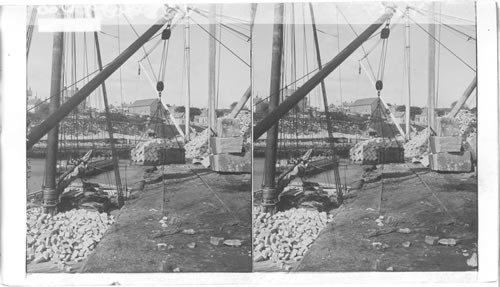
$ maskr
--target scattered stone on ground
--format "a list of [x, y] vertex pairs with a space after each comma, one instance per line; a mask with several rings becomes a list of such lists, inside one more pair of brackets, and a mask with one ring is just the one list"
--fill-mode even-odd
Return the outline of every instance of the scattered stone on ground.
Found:
[[255, 208], [253, 215], [253, 224], [254, 240], [253, 244], [254, 250], [254, 261], [262, 261], [270, 259], [274, 263], [283, 263], [288, 260], [300, 260], [314, 241], [321, 231], [332, 219], [326, 212], [321, 212], [303, 209], [292, 209], [274, 214], [264, 213], [259, 208]]
[[229, 240], [224, 240], [223, 243], [225, 245], [233, 247], [238, 247], [242, 245], [242, 241], [237, 239], [227, 239]]
[[398, 233], [407, 234], [411, 233], [411, 230], [408, 228], [399, 228], [398, 231]]
[[426, 235], [425, 238], [425, 243], [429, 244], [430, 245], [435, 245], [439, 239], [439, 237], [432, 236]]
[[192, 249], [193, 248], [197, 247], [196, 246], [196, 243], [195, 242], [191, 242], [187, 244], [187, 247]]
[[192, 235], [196, 233], [197, 232], [193, 229], [186, 229], [184, 230], [180, 233], [185, 234]]
[[474, 268], [478, 266], [478, 261], [477, 261], [478, 259], [477, 254], [475, 251], [470, 258], [466, 260], [467, 265]]
[[62, 212], [52, 216], [48, 214], [43, 214], [41, 208], [31, 208], [27, 210], [27, 262], [39, 263], [51, 261], [58, 265], [60, 270], [65, 270], [65, 263], [72, 261], [82, 261], [93, 251], [105, 232], [114, 222], [114, 217], [107, 214], [89, 211], [81, 209], [74, 209], [66, 212]]
[[210, 242], [211, 244], [216, 246], [220, 246], [221, 244], [224, 240], [225, 239], [221, 237], [217, 237], [211, 236], [210, 238]]
[[443, 239], [439, 239], [438, 243], [445, 246], [455, 246], [457, 243], [455, 239], [451, 238], [441, 238]]
[[402, 245], [403, 247], [408, 248], [411, 246], [411, 242], [407, 241], [405, 242], [403, 242]]

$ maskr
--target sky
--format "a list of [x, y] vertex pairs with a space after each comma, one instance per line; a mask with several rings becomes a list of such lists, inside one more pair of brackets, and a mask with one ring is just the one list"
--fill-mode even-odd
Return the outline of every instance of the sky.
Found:
[[[118, 54], [129, 46], [137, 37], [124, 16], [118, 13], [118, 8], [124, 14], [140, 35], [159, 19], [162, 6], [126, 5], [96, 6], [96, 14], [101, 23], [101, 32], [99, 38], [104, 66], [111, 62]], [[53, 32], [40, 32], [40, 19], [49, 19], [54, 17], [53, 6], [41, 6], [38, 11], [36, 26], [34, 30], [27, 67], [27, 77], [28, 85], [36, 96], [43, 99], [48, 98], [50, 91], [50, 82]], [[208, 105], [208, 45], [209, 35], [193, 21], [195, 21], [208, 31], [207, 18], [191, 11], [190, 64], [191, 106], [202, 108]], [[128, 103], [136, 100], [154, 98], [159, 95], [148, 79], [143, 68], [138, 75], [139, 61], [145, 54], [141, 48], [121, 67], [121, 80], [120, 71], [116, 71], [105, 83], [110, 104], [119, 105], [122, 101]], [[219, 72], [217, 77], [218, 95], [217, 108], [228, 108], [232, 102], [238, 101], [250, 84], [250, 68], [217, 43], [216, 47], [218, 51], [216, 60]], [[172, 29], [165, 73], [165, 90], [162, 94], [163, 101], [171, 105], [185, 105], [187, 96], [184, 48], [184, 30], [183, 19]], [[76, 79], [81, 79], [98, 68], [93, 37], [93, 32], [75, 32], [76, 46]], [[250, 4], [224, 4], [217, 7], [217, 15], [224, 15], [221, 21], [227, 26], [249, 35]], [[250, 45], [247, 40], [226, 28], [219, 25], [219, 40], [247, 63], [249, 63]], [[159, 74], [161, 57], [163, 44], [159, 44], [149, 56], [154, 72], [153, 74], [146, 59], [141, 62], [152, 79]], [[74, 10], [77, 18], [90, 17], [90, 6], [76, 6], [66, 9], [66, 17], [73, 17]], [[71, 36], [69, 32], [65, 38], [69, 41], [65, 45], [67, 59], [66, 64], [67, 85], [71, 84]], [[101, 92], [95, 92], [90, 97], [90, 105], [102, 110], [103, 106]], [[144, 46], [147, 52], [156, 44], [159, 38], [155, 38]], [[207, 5], [196, 5], [200, 10], [208, 11]], [[174, 19], [174, 23], [182, 17], [180, 13]], [[225, 15], [237, 18], [235, 21]], [[85, 57], [85, 45], [87, 49], [87, 57]], [[77, 85], [79, 89], [85, 81]], [[28, 19], [31, 12], [29, 8]]]
[[[328, 3], [313, 3], [317, 25], [321, 57], [323, 65], [331, 59], [356, 36], [336, 7], [343, 13], [356, 32], [360, 33], [384, 11], [384, 7], [378, 2]], [[246, 62], [250, 64], [250, 46], [252, 46], [253, 94], [262, 98], [269, 96], [270, 69], [274, 7], [272, 3], [260, 3], [257, 7], [252, 43], [224, 27], [220, 27], [220, 40]], [[110, 62], [137, 38], [122, 13], [130, 20], [140, 35], [159, 18], [162, 6], [126, 5], [96, 6], [97, 17], [101, 22], [101, 32], [99, 36], [104, 65]], [[469, 0], [448, 2], [438, 2], [436, 21], [447, 25], [437, 25], [438, 37], [443, 44], [475, 70], [476, 40], [468, 40], [454, 29], [475, 37], [475, 4]], [[140, 74], [138, 61], [144, 57], [144, 52], [141, 48], [121, 67], [120, 71], [115, 72], [106, 82], [110, 104], [117, 105], [158, 96], [146, 74], [153, 78], [160, 70], [162, 44], [155, 48], [149, 56], [154, 72], [150, 70], [147, 60], [142, 60], [143, 67]], [[298, 78], [317, 68], [309, 8], [303, 3], [294, 3], [295, 17], [291, 15], [292, 4], [287, 2], [285, 16], [285, 62], [287, 83], [291, 82], [292, 47], [291, 42], [291, 23], [295, 23], [295, 43], [296, 73]], [[376, 91], [364, 71], [359, 72], [359, 60], [365, 55], [360, 47], [335, 71], [325, 79], [329, 103], [352, 102], [359, 98], [376, 97]], [[382, 97], [387, 103], [404, 104], [407, 96], [407, 70], [404, 65], [405, 35], [404, 21], [398, 11], [390, 23], [395, 23], [389, 39]], [[444, 47], [437, 44], [437, 107], [449, 107], [451, 103], [459, 98], [474, 76], [475, 71], [463, 64]], [[172, 31], [166, 67], [164, 101], [171, 105], [185, 105], [187, 95], [184, 52], [184, 26], [180, 20]], [[50, 80], [53, 32], [40, 32], [38, 24], [34, 31], [28, 62], [27, 83], [35, 95], [42, 99], [47, 98], [50, 90]], [[250, 84], [250, 68], [218, 44], [220, 59], [218, 81], [218, 108], [227, 108], [241, 97]], [[208, 34], [191, 20], [191, 105], [200, 108], [206, 107], [208, 102]], [[411, 105], [427, 106], [428, 62], [428, 36], [416, 25], [411, 22], [410, 28]], [[97, 68], [92, 32], [84, 33], [75, 33], [76, 47], [76, 79], [80, 79]], [[229, 27], [249, 35], [250, 4], [226, 4], [217, 6], [218, 14], [223, 15], [222, 22]], [[429, 5], [410, 1], [409, 6], [416, 7], [409, 16], [427, 30]], [[77, 18], [90, 17], [89, 6], [72, 6], [66, 12], [66, 17], [72, 17], [74, 10]], [[381, 53], [380, 44], [372, 50], [367, 57], [376, 74]], [[54, 17], [53, 6], [41, 6], [38, 11], [37, 24], [40, 20]], [[103, 109], [102, 96], [99, 90], [89, 97], [91, 106]], [[310, 103], [315, 106], [323, 106], [319, 87], [310, 93]], [[70, 42], [66, 44], [67, 86], [71, 81]], [[207, 29], [207, 19], [191, 11], [191, 18]], [[369, 52], [377, 41], [376, 36], [362, 46]], [[158, 42], [156, 37], [143, 47], [148, 51]], [[467, 103], [470, 107], [475, 106], [475, 91]], [[398, 8], [404, 10], [408, 3], [398, 2]], [[201, 10], [208, 11], [207, 5], [195, 5]], [[84, 56], [85, 38], [86, 36], [87, 61]], [[299, 87], [307, 78], [296, 83]], [[85, 81], [76, 86], [81, 88]], [[173, 22], [180, 19], [179, 14]], [[71, 39], [69, 33], [65, 39]]]
[[[476, 59], [476, 40], [469, 40], [457, 30], [475, 38], [475, 8], [473, 2], [461, 2], [444, 2], [436, 4], [436, 11], [442, 11], [436, 14], [438, 37], [442, 43], [472, 68], [464, 64], [442, 46], [436, 43], [437, 56], [436, 71], [437, 98], [437, 107], [448, 107], [460, 97], [475, 75]], [[287, 83], [291, 83], [293, 78], [291, 71], [292, 62], [296, 63], [296, 79], [317, 68], [309, 7], [297, 2], [294, 6], [294, 20], [292, 16], [292, 5], [288, 2], [285, 6], [285, 29], [284, 51]], [[405, 22], [398, 13], [393, 16], [391, 23], [397, 23], [391, 30], [388, 46], [381, 96], [387, 103], [400, 105], [405, 103], [408, 93], [408, 82], [407, 69], [404, 64], [405, 42]], [[359, 61], [364, 55], [363, 50], [359, 47], [342, 65], [325, 79], [328, 101], [336, 105], [345, 102], [351, 102], [357, 99], [377, 96], [375, 88], [363, 70], [359, 73]], [[337, 12], [335, 3], [314, 3], [313, 7], [317, 24], [321, 59], [323, 64], [330, 60], [354, 39], [355, 35], [342, 15]], [[262, 99], [269, 95], [272, 36], [272, 20], [274, 9], [273, 4], [261, 4], [257, 11], [253, 45], [254, 69], [254, 93]], [[427, 105], [428, 85], [428, 35], [410, 19], [410, 70], [411, 104], [422, 107]], [[342, 3], [337, 6], [358, 34], [364, 30], [382, 14], [384, 10], [380, 3]], [[366, 41], [363, 46], [368, 54], [368, 59], [376, 75], [381, 57], [381, 45], [376, 46], [373, 51], [369, 52], [378, 40], [378, 36]], [[424, 14], [412, 11], [410, 17], [424, 29], [428, 29], [428, 7], [421, 3], [410, 3], [411, 7], [415, 7]], [[309, 94], [311, 105], [319, 107], [323, 106], [319, 86]], [[296, 61], [292, 61], [293, 47], [291, 40], [291, 23], [295, 23], [295, 55]], [[474, 92], [467, 102], [468, 107], [475, 106], [476, 97]], [[398, 8], [404, 10], [407, 3], [398, 3]], [[307, 78], [297, 82], [297, 86], [301, 85]]]

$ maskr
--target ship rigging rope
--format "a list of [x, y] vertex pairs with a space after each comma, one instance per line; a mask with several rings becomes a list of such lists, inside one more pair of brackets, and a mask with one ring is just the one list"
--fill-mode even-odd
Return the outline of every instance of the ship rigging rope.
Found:
[[239, 56], [231, 49], [223, 43], [208, 31], [205, 28], [192, 18], [190, 19], [200, 28], [216, 41], [222, 45], [222, 46], [243, 63], [250, 68], [250, 65], [243, 59]]
[[[434, 19], [435, 21], [451, 31], [455, 32], [455, 33], [465, 37], [467, 41], [472, 40], [476, 41], [476, 38], [454, 27], [443, 22], [441, 18], [442, 18], [443, 15], [440, 11], [439, 14], [439, 21], [438, 19]], [[412, 10], [420, 14], [420, 15], [428, 17], [430, 13], [425, 14], [421, 12], [424, 10], [409, 6], [407, 8]]]
[[473, 71], [476, 72], [476, 70], [470, 65], [466, 62], [460, 57], [456, 54], [449, 48], [433, 36], [424, 28], [412, 18], [409, 16], [408, 16], [410, 20], [414, 23], [424, 32], [432, 38], [437, 42], [444, 48], [454, 56], [461, 62]]
[[[342, 11], [338, 5], [335, 5], [336, 9], [344, 19], [352, 31], [355, 35], [356, 37], [360, 36], [358, 34]], [[371, 72], [373, 77], [375, 78], [375, 74], [369, 60], [367, 58], [367, 61], [370, 71]], [[363, 44], [361, 44], [361, 48], [363, 52], [364, 55], [367, 55], [367, 53], [365, 49]]]
[[[215, 20], [215, 24], [216, 23], [220, 24], [221, 28], [223, 27], [236, 36], [245, 41], [249, 41], [250, 40], [250, 36], [237, 30], [238, 29], [233, 28], [219, 20], [220, 21]], [[204, 17], [207, 18], [209, 17], [208, 14], [201, 13], [201, 11], [200, 10], [196, 8], [192, 8], [191, 10]]]

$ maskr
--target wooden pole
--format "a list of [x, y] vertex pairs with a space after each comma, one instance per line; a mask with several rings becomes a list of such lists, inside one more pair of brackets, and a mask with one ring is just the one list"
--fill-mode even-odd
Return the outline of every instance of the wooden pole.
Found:
[[429, 28], [428, 49], [429, 53], [428, 70], [429, 77], [428, 80], [428, 125], [432, 130], [436, 131], [435, 114], [436, 103], [435, 102], [435, 52], [436, 44], [435, 42], [436, 26], [434, 22], [435, 2], [430, 3], [429, 19]]
[[[391, 17], [394, 12], [393, 8], [387, 8], [385, 13], [372, 24], [346, 47], [335, 57], [330, 61], [321, 69], [292, 94], [292, 95], [282, 102], [277, 108], [262, 119], [253, 129], [253, 137], [254, 141], [264, 134], [272, 126], [278, 122], [281, 117], [282, 117], [295, 106], [313, 89], [327, 76], [337, 68], [346, 59], [382, 25], [385, 21]], [[273, 92], [271, 89], [271, 95]]]
[[[328, 102], [324, 80], [321, 80], [321, 87], [325, 112], [329, 139], [330, 147], [333, 153], [332, 157], [335, 182], [338, 194], [342, 195], [340, 176], [338, 170], [338, 159], [336, 155], [335, 148], [332, 123], [330, 117]], [[313, 35], [314, 39], [317, 59], [318, 68], [320, 69], [322, 68], [321, 57], [318, 38], [317, 33], [314, 14], [313, 7], [311, 2], [309, 2], [309, 7], [311, 15]], [[342, 201], [342, 196], [340, 196], [340, 201]]]
[[475, 89], [477, 85], [477, 76], [475, 76], [471, 83], [469, 85], [466, 89], [461, 97], [453, 107], [449, 114], [450, 117], [456, 117], [458, 113], [463, 106], [467, 101], [470, 96]]
[[208, 104], [208, 125], [209, 129], [208, 136], [210, 139], [211, 135], [211, 130], [215, 130], [216, 122], [216, 108], [215, 104], [216, 70], [216, 40], [215, 42], [216, 32], [215, 18], [216, 14], [216, 4], [211, 4], [209, 8], [209, 33], [214, 37], [209, 37], [208, 54], [209, 59], [208, 76], [208, 97], [209, 95]]
[[79, 91], [56, 110], [49, 115], [41, 124], [34, 128], [31, 133], [27, 136], [27, 149], [29, 149], [54, 127], [85, 99], [125, 62], [153, 36], [157, 32], [163, 27], [166, 22], [173, 18], [174, 14], [173, 10], [170, 10], [168, 14], [164, 16], [135, 41], [116, 58], [105, 68], [84, 86]]
[[[58, 197], [56, 178], [57, 155], [58, 147], [59, 124], [57, 123], [47, 130], [47, 151], [45, 165], [45, 172], [43, 188], [43, 213], [55, 214]], [[50, 113], [54, 113], [59, 109], [61, 97], [62, 62], [63, 60], [64, 36], [64, 32], [54, 32], [53, 39], [52, 67], [51, 78], [50, 98], [49, 109]], [[62, 19], [64, 16], [62, 8], [59, 6], [55, 17]]]
[[185, 120], [185, 142], [189, 141], [190, 137], [190, 95], [191, 95], [190, 90], [190, 31], [189, 14], [187, 14], [185, 18], [185, 24], [184, 28], [185, 36], [185, 50], [186, 70], [186, 74], [187, 94], [186, 99]]
[[407, 80], [408, 90], [408, 94], [406, 103], [405, 122], [406, 140], [410, 140], [410, 126], [411, 104], [411, 80], [410, 57], [410, 32], [409, 17], [406, 18], [405, 33], [405, 40], [406, 64], [408, 76], [408, 82]]
[[[122, 207], [124, 203], [123, 193], [121, 179], [119, 169], [118, 159], [114, 143], [113, 131], [110, 117], [110, 113], [105, 82], [104, 80], [101, 84], [106, 116], [106, 122], [109, 135], [111, 151], [114, 171], [115, 179], [116, 184], [118, 193], [118, 203], [119, 207]], [[103, 68], [99, 42], [98, 31], [94, 31], [94, 36], [98, 66], [100, 71], [102, 72]], [[95, 17], [93, 8], [91, 11], [93, 19]]]
[[[272, 49], [271, 76], [269, 107], [269, 114], [273, 113], [279, 104], [281, 81], [281, 71], [283, 43], [283, 23], [284, 3], [275, 3], [274, 14], [273, 40]], [[277, 121], [272, 125], [270, 126], [267, 132], [265, 155], [264, 176], [263, 199], [262, 206], [264, 212], [274, 212], [277, 199], [276, 184], [275, 180], [276, 174], [276, 158], [278, 139], [278, 123]]]

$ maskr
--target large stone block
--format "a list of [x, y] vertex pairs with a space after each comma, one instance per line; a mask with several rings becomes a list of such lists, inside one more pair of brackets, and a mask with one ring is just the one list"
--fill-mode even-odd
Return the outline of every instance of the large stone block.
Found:
[[429, 155], [430, 165], [432, 170], [440, 171], [461, 172], [470, 172], [472, 168], [471, 155], [470, 151], [466, 151], [461, 153], [438, 153]]
[[233, 137], [237, 137], [241, 136], [241, 133], [240, 124], [239, 120], [230, 118], [220, 118], [218, 119], [217, 120], [217, 126], [216, 130], [217, 136], [222, 138]]
[[230, 137], [226, 138], [218, 137], [214, 137], [210, 138], [210, 143], [213, 154], [230, 153], [240, 153], [242, 152], [243, 144], [243, 137]]
[[454, 118], [448, 117], [439, 117], [437, 121], [437, 130], [436, 132], [438, 136], [443, 137], [456, 136], [460, 136], [460, 128], [458, 120]]
[[218, 154], [210, 156], [210, 164], [212, 170], [218, 172], [241, 173], [251, 173], [251, 161], [250, 157], [251, 153], [247, 151], [246, 153], [236, 154]]
[[450, 152], [460, 152], [462, 147], [462, 137], [458, 136], [441, 137], [431, 136], [429, 139], [431, 153]]

